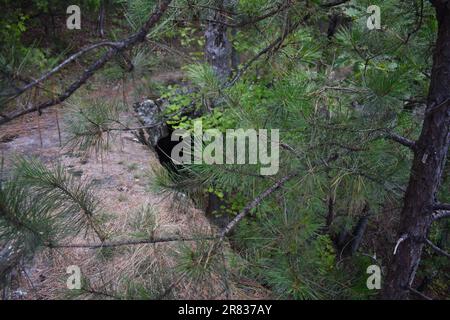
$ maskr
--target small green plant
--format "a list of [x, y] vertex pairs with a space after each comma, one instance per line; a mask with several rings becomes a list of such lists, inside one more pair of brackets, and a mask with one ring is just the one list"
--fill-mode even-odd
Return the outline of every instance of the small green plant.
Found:
[[130, 172], [134, 171], [138, 169], [138, 164], [136, 163], [131, 163], [127, 165], [127, 170]]
[[131, 219], [129, 224], [132, 230], [132, 235], [138, 238], [153, 238], [155, 232], [158, 226], [156, 217], [157, 213], [156, 209], [150, 205], [143, 205], [136, 213], [132, 219]]
[[65, 116], [65, 122], [68, 133], [68, 138], [67, 145], [72, 149], [88, 153], [94, 150], [98, 155], [109, 149], [109, 141], [115, 137], [115, 131], [111, 130], [117, 127], [120, 122], [120, 113], [122, 110], [121, 106], [117, 104], [112, 104], [102, 99], [97, 99], [88, 103], [77, 99], [69, 111]]

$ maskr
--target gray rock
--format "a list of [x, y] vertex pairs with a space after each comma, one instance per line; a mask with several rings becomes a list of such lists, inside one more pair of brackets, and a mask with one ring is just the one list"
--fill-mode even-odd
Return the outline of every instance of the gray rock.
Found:
[[143, 100], [145, 101], [135, 103], [133, 107], [138, 116], [140, 123], [141, 121], [142, 126], [146, 127], [145, 131], [147, 132], [149, 145], [154, 148], [155, 148], [159, 140], [163, 138], [168, 137], [170, 133], [169, 129], [163, 118], [163, 112], [167, 104], [163, 99], [159, 99], [155, 101], [149, 99]]

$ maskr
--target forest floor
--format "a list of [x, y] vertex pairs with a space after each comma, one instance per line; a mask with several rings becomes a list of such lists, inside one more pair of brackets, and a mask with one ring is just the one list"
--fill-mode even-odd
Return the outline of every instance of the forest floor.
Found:
[[[117, 138], [110, 142], [110, 149], [101, 156], [93, 154], [87, 156], [76, 152], [60, 145], [60, 133], [63, 146], [66, 138], [62, 119], [67, 106], [55, 106], [44, 111], [42, 115], [30, 114], [4, 125], [0, 137], [0, 150], [5, 160], [5, 172], [15, 155], [36, 156], [48, 165], [60, 162], [75, 176], [96, 182], [96, 194], [101, 201], [105, 219], [103, 226], [112, 239], [129, 238], [142, 218], [142, 212], [152, 211], [155, 216], [155, 235], [159, 237], [174, 236], [192, 236], [199, 233], [212, 233], [214, 228], [201, 210], [194, 208], [188, 199], [182, 206], [175, 206], [171, 198], [154, 192], [149, 187], [153, 172], [162, 168], [155, 154], [147, 147], [138, 142], [130, 132], [123, 132]], [[70, 297], [70, 293], [66, 286], [67, 277], [66, 268], [72, 265], [79, 266], [84, 278], [89, 280], [89, 288], [80, 298], [117, 298], [115, 292], [129, 293], [129, 297], [145, 298], [141, 292], [150, 292], [149, 297], [156, 297], [169, 286], [173, 285], [171, 292], [165, 292], [163, 298], [218, 298], [267, 298], [267, 290], [250, 280], [239, 279], [240, 285], [227, 284], [225, 291], [221, 275], [214, 274], [201, 286], [186, 278], [180, 280], [176, 271], [176, 256], [182, 249], [178, 243], [164, 243], [153, 245], [138, 245], [108, 250], [104, 249], [99, 250], [79, 248], [47, 249], [35, 256], [31, 262], [26, 263], [16, 272], [11, 293], [15, 299], [58, 299]], [[116, 85], [95, 91], [84, 99], [98, 98], [111, 99], [123, 90]], [[99, 242], [93, 236], [84, 234], [68, 240], [72, 243]], [[174, 75], [158, 74], [155, 79], [166, 81]]]

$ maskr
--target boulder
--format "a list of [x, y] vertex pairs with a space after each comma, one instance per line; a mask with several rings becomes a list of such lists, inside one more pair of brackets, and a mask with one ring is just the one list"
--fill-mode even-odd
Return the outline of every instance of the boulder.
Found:
[[162, 99], [157, 99], [156, 101], [149, 99], [143, 100], [145, 101], [135, 103], [133, 107], [138, 116], [138, 118], [143, 127], [145, 127], [145, 131], [148, 135], [147, 141], [149, 146], [155, 149], [157, 145], [160, 140], [169, 136], [170, 134], [170, 130], [164, 119], [163, 114], [164, 109], [167, 105], [166, 101]]

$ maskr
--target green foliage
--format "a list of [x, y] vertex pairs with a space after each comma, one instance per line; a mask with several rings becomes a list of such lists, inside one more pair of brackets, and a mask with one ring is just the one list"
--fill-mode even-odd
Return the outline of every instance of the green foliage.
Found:
[[196, 45], [201, 48], [204, 46], [204, 39], [200, 36], [196, 36], [196, 34], [199, 34], [199, 30], [195, 28], [191, 27], [183, 27], [185, 28], [180, 28], [179, 32], [179, 36], [181, 44], [181, 45], [186, 47]]
[[259, 218], [241, 225], [236, 241], [242, 245], [248, 261], [256, 262], [246, 271], [264, 283], [268, 283], [273, 289], [277, 298], [316, 299], [331, 298], [343, 295], [344, 289], [337, 279], [339, 272], [335, 266], [335, 252], [330, 239], [326, 236], [318, 234], [319, 227], [314, 216], [305, 209], [300, 212], [287, 212], [283, 213], [272, 207], [270, 211], [261, 214]]
[[65, 227], [74, 235], [87, 230], [94, 231], [103, 240], [106, 236], [99, 226], [98, 213], [100, 209], [100, 201], [95, 197], [94, 188], [94, 184], [90, 181], [85, 181], [79, 180], [69, 173], [66, 170], [62, 165], [57, 165], [49, 170], [43, 163], [36, 159], [19, 158], [16, 163], [17, 180], [22, 184], [29, 186], [29, 191], [38, 196], [42, 197], [45, 201], [54, 206], [54, 214], [64, 223]]
[[157, 227], [157, 223], [156, 218], [157, 212], [155, 208], [149, 205], [143, 205], [137, 212], [137, 213], [130, 222], [130, 225], [133, 230], [133, 235], [138, 238], [150, 239], [153, 238], [155, 231]]
[[0, 190], [0, 240], [9, 242], [13, 248], [24, 256], [32, 255], [39, 249], [56, 245], [62, 240], [69, 236], [75, 236], [81, 232], [93, 231], [104, 240], [105, 235], [100, 228], [98, 219], [99, 203], [93, 193], [93, 185], [88, 181], [79, 181], [66, 171], [64, 167], [59, 165], [49, 169], [37, 159], [17, 158], [12, 176], [7, 181], [2, 183]]
[[[292, 9], [240, 29], [232, 38], [234, 48], [244, 61], [248, 61], [281, 35], [286, 36], [282, 45], [273, 47], [247, 68], [233, 87], [225, 88], [217, 78], [212, 67], [202, 62], [183, 66], [190, 87], [172, 86], [160, 89], [168, 103], [164, 116], [171, 127], [192, 132], [195, 121], [202, 120], [203, 129], [219, 129], [251, 128], [279, 129], [283, 147], [280, 151], [280, 171], [274, 176], [260, 176], [258, 165], [194, 165], [178, 167], [176, 173], [158, 169], [151, 178], [155, 191], [173, 196], [173, 202], [183, 206], [192, 199], [200, 208], [209, 195], [214, 195], [223, 203], [214, 214], [232, 218], [246, 205], [286, 174], [297, 172], [297, 177], [266, 198], [241, 221], [231, 238], [236, 254], [225, 258], [237, 261], [242, 274], [268, 287], [276, 298], [301, 299], [368, 298], [372, 296], [365, 284], [367, 266], [375, 262], [367, 254], [376, 251], [383, 263], [388, 260], [386, 245], [378, 235], [395, 223], [409, 177], [412, 153], [383, 138], [385, 130], [392, 130], [411, 139], [418, 137], [423, 117], [419, 108], [407, 108], [410, 101], [426, 102], [433, 45], [437, 27], [432, 5], [415, 1], [352, 0], [327, 10], [320, 6], [323, 1], [295, 2]], [[60, 166], [49, 169], [36, 160], [18, 160], [16, 176], [2, 185], [0, 192], [0, 240], [13, 240], [28, 251], [59, 240], [71, 229], [73, 234], [92, 229], [98, 234], [98, 204], [91, 184], [75, 179]], [[14, 90], [9, 80], [29, 70], [38, 70], [52, 64], [45, 51], [21, 42], [21, 37], [30, 25], [30, 11], [11, 7], [11, 1], [2, 0], [12, 8], [0, 14], [0, 42], [8, 44], [0, 49], [0, 69], [6, 76], [1, 85], [6, 97]], [[80, 150], [101, 152], [106, 149], [114, 131], [120, 128], [120, 107], [97, 100], [72, 110], [66, 122], [69, 133], [69, 145]], [[203, 21], [210, 16], [210, 7], [218, 4], [214, 1], [195, 1], [179, 0], [174, 3], [167, 16], [148, 36], [152, 41], [175, 40], [194, 58], [201, 57]], [[225, 270], [221, 248], [209, 240], [178, 247], [176, 272], [200, 284]], [[142, 277], [124, 277], [120, 284], [127, 298], [147, 299], [156, 297], [168, 287], [167, 280], [150, 260], [139, 265]], [[439, 273], [449, 264], [427, 249], [418, 276], [434, 280], [430, 290], [438, 296], [448, 293], [448, 277]], [[353, 257], [343, 257], [338, 237], [351, 232], [368, 207], [370, 218], [366, 237]], [[135, 238], [153, 238], [157, 226], [157, 213], [150, 205], [139, 210], [129, 225]], [[126, 19], [134, 32], [140, 28], [157, 2], [146, 0], [122, 0]], [[262, 16], [284, 1], [240, 0], [231, 21]], [[157, 63], [156, 50], [151, 53], [143, 47], [132, 50], [129, 56], [134, 68], [132, 78], [145, 78]], [[103, 79], [116, 82], [126, 77], [127, 62], [118, 55], [115, 62], [103, 71]], [[382, 8], [382, 30], [368, 31], [367, 26], [367, 6], [376, 4]], [[443, 247], [448, 246], [448, 223], [438, 222], [431, 230], [430, 239]], [[345, 22], [329, 40], [321, 28], [333, 15], [340, 15]], [[449, 202], [449, 175], [446, 171], [438, 198]], [[287, 24], [296, 22], [306, 15], [310, 18], [295, 31], [285, 35]], [[55, 1], [41, 0], [32, 5], [45, 12], [57, 5]], [[98, 9], [99, 1], [88, 0], [85, 5]], [[102, 253], [110, 259], [111, 250]], [[193, 119], [187, 115], [202, 114]]]
[[214, 97], [220, 90], [220, 82], [215, 73], [212, 67], [206, 64], [199, 64], [195, 65], [189, 65], [185, 67], [186, 73], [189, 79], [195, 87], [199, 89], [199, 93], [204, 96], [209, 97]]
[[8, 181], [3, 183], [0, 192], [0, 240], [6, 243], [12, 243], [16, 251], [23, 251], [27, 254], [32, 253], [37, 249], [58, 239], [63, 231], [58, 227], [56, 219], [48, 213], [56, 207], [52, 204], [44, 200], [39, 194], [32, 194], [28, 187], [24, 186], [14, 179]]
[[67, 143], [71, 148], [86, 152], [94, 151], [97, 153], [101, 153], [109, 148], [109, 141], [114, 137], [114, 133], [111, 129], [116, 127], [121, 123], [119, 119], [121, 108], [118, 104], [111, 104], [103, 100], [97, 99], [87, 104], [80, 103], [81, 105], [72, 107], [65, 117], [65, 122], [69, 135]]
[[[190, 165], [185, 170], [190, 173], [187, 177], [172, 176], [171, 188], [185, 193], [192, 185], [185, 182], [193, 177], [202, 177], [193, 184], [201, 184], [202, 191], [217, 194], [224, 203], [219, 213], [232, 216], [280, 177], [290, 172], [300, 172], [299, 178], [284, 187], [281, 193], [263, 201], [238, 228], [233, 241], [239, 245], [238, 252], [245, 260], [253, 262], [246, 270], [246, 274], [269, 286], [277, 297], [303, 299], [344, 298], [361, 298], [370, 296], [363, 282], [367, 265], [374, 262], [363, 258], [357, 263], [337, 263], [338, 256], [336, 240], [342, 232], [351, 232], [366, 205], [378, 216], [388, 206], [394, 215], [401, 206], [403, 187], [408, 182], [411, 156], [410, 152], [382, 138], [382, 130], [389, 129], [409, 137], [417, 137], [421, 120], [404, 108], [404, 101], [411, 99], [425, 100], [427, 78], [420, 75], [429, 68], [426, 44], [432, 44], [433, 25], [427, 22], [429, 6], [425, 6], [424, 28], [409, 37], [405, 30], [411, 30], [411, 6], [383, 1], [383, 31], [368, 31], [366, 26], [368, 2], [358, 2], [336, 8], [353, 20], [351, 29], [341, 29], [333, 40], [328, 41], [314, 28], [306, 27], [290, 35], [282, 49], [251, 67], [233, 87], [222, 90], [208, 67], [197, 65], [186, 67], [189, 79], [198, 90], [195, 94], [214, 102], [214, 109], [205, 111], [201, 119], [204, 128], [217, 128], [222, 131], [229, 128], [278, 128], [284, 143], [296, 151], [281, 150], [280, 171], [275, 177], [259, 177], [257, 166], [208, 165]], [[265, 45], [255, 43], [258, 38], [253, 33], [240, 31], [235, 42], [240, 53], [251, 55], [259, 51]], [[335, 216], [327, 232], [324, 233], [328, 197], [333, 197]], [[186, 118], [174, 118], [170, 124], [192, 131], [193, 121]], [[243, 12], [256, 12], [260, 10], [254, 1], [243, 1], [238, 4]], [[173, 112], [191, 104], [200, 97], [182, 97], [179, 104], [168, 112]], [[264, 24], [266, 33], [272, 28], [271, 21]], [[372, 250], [369, 244], [363, 244], [361, 251]], [[347, 68], [350, 73], [340, 76]]]
[[177, 269], [179, 273], [184, 274], [197, 283], [202, 283], [209, 279], [214, 272], [221, 269], [222, 263], [220, 253], [213, 242], [209, 241], [197, 241], [195, 246], [185, 245], [180, 245], [180, 253], [178, 257], [178, 262]]
[[[185, 66], [185, 70], [188, 78], [191, 82], [194, 89], [188, 92], [184, 89], [177, 86], [169, 88], [161, 97], [168, 100], [169, 104], [164, 113], [169, 117], [167, 123], [176, 129], [183, 129], [187, 131], [192, 131], [194, 126], [194, 121], [201, 121], [204, 129], [217, 129], [223, 131], [226, 129], [233, 128], [234, 122], [233, 117], [229, 115], [216, 105], [213, 110], [209, 110], [210, 105], [213, 103], [217, 104], [221, 93], [221, 85], [211, 66], [204, 64], [198, 64]], [[185, 115], [190, 110], [206, 110], [202, 115], [194, 119], [190, 118]]]
[[138, 30], [143, 24], [145, 22], [152, 11], [156, 2], [152, 0], [122, 0], [123, 4], [125, 5], [127, 10], [126, 17], [128, 22], [133, 30]]

